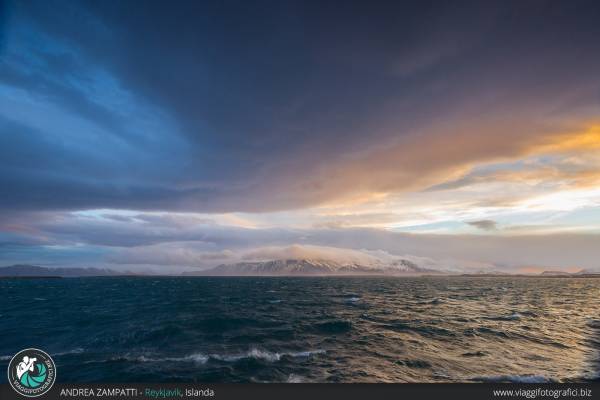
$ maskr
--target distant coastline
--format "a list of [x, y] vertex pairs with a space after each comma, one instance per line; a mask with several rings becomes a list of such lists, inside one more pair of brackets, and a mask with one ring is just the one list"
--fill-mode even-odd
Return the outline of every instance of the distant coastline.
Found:
[[600, 274], [554, 274], [556, 275], [548, 274], [541, 273], [539, 274], [465, 274], [451, 275], [449, 276], [472, 277], [479, 277], [477, 278], [486, 277], [494, 277], [529, 278], [549, 278], [553, 279], [558, 278], [600, 278]]
[[8, 275], [4, 276], [0, 276], [0, 279], [63, 279], [63, 277], [59, 276], [34, 276], [36, 275], [28, 276], [11, 276]]
[[208, 270], [185, 272], [178, 274], [161, 274], [122, 272], [109, 269], [87, 268], [52, 268], [30, 265], [14, 265], [0, 268], [0, 279], [54, 279], [88, 277], [183, 277], [187, 278], [204, 277], [295, 277], [303, 278], [320, 277], [371, 277], [404, 278], [426, 277], [432, 278], [447, 277], [482, 278], [492, 277], [497, 278], [600, 278], [600, 273], [591, 273], [584, 271], [573, 273], [558, 271], [545, 271], [539, 274], [478, 273], [450, 273], [440, 272], [424, 269], [420, 273], [418, 270], [402, 271], [393, 270], [373, 269], [369, 270], [364, 268], [332, 270], [297, 269], [292, 271], [286, 270], [271, 270], [265, 271], [228, 269], [224, 271], [218, 267]]

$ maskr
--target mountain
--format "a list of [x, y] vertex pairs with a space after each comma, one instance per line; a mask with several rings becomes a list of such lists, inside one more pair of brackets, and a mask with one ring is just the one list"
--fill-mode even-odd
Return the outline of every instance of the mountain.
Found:
[[386, 264], [368, 266], [355, 263], [340, 263], [332, 261], [304, 259], [286, 259], [257, 262], [244, 262], [233, 264], [223, 264], [211, 269], [202, 271], [186, 272], [182, 275], [191, 276], [195, 275], [204, 276], [311, 276], [334, 275], [408, 275], [439, 274], [439, 271], [423, 268], [408, 260], [399, 260]]
[[583, 269], [578, 272], [575, 273], [575, 275], [600, 275], [600, 269]]
[[0, 277], [80, 277], [103, 276], [121, 275], [118, 273], [109, 269], [87, 268], [49, 268], [31, 265], [12, 265], [14, 266], [0, 267]]
[[579, 271], [571, 273], [562, 271], [555, 271], [553, 270], [549, 271], [545, 271], [540, 274], [542, 276], [553, 276], [576, 277], [600, 277], [600, 271], [596, 269], [583, 269]]
[[539, 275], [544, 276], [571, 276], [572, 274], [568, 272], [562, 271], [548, 270], [550, 271], [544, 271]]

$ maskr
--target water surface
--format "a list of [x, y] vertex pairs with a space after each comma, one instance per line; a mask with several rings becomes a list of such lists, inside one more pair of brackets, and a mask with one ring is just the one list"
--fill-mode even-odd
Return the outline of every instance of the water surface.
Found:
[[0, 368], [4, 368], [13, 354], [26, 347], [37, 347], [50, 353], [56, 361], [58, 382], [207, 382], [446, 382], [517, 381], [534, 382], [597, 379], [600, 366], [600, 279], [542, 278], [469, 278], [465, 277], [381, 278], [350, 277], [322, 278], [109, 277], [60, 279], [0, 280]]

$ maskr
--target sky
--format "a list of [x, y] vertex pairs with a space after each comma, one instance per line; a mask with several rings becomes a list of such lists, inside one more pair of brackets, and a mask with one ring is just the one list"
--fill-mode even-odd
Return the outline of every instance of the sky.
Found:
[[401, 1], [144, 1], [5, 1], [0, 1], [0, 266], [22, 263], [50, 266], [108, 267], [120, 270], [172, 273], [247, 260], [305, 257], [363, 262], [405, 257], [427, 266], [458, 271], [538, 272], [549, 269], [565, 270], [600, 269], [600, 5], [595, 1], [492, 1], [484, 2]]

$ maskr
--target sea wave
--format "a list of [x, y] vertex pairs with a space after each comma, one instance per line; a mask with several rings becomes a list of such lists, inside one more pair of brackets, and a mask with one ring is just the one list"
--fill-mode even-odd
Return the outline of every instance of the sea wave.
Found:
[[51, 352], [52, 356], [60, 356], [74, 354], [80, 354], [84, 352], [84, 349], [82, 348], [76, 348], [74, 349], [68, 350], [60, 352], [56, 352], [52, 353]]
[[300, 383], [304, 382], [304, 378], [296, 374], [291, 374], [288, 376], [287, 383]]
[[462, 354], [460, 354], [464, 357], [483, 357], [487, 355], [488, 355], [488, 353], [483, 351], [476, 351], [472, 352], [466, 352]]
[[417, 304], [422, 305], [437, 305], [442, 304], [445, 302], [441, 299], [437, 298], [433, 298], [433, 299], [421, 301], [417, 302]]
[[600, 329], [600, 320], [590, 320], [587, 322], [587, 326], [593, 329]]
[[203, 364], [208, 361], [208, 356], [200, 353], [194, 353], [189, 355], [181, 357], [157, 357], [144, 355], [140, 355], [136, 356], [128, 354], [116, 356], [111, 358], [106, 361], [119, 361], [138, 362], [143, 363], [147, 362], [151, 363], [166, 362], [193, 362]]
[[404, 332], [409, 331], [414, 332], [422, 336], [427, 337], [445, 336], [450, 337], [457, 336], [454, 332], [444, 328], [428, 325], [421, 325], [417, 322], [402, 320], [396, 320], [386, 324], [381, 324], [380, 327], [390, 330], [398, 332]]
[[326, 351], [321, 349], [304, 351], [288, 352], [272, 352], [255, 348], [253, 348], [246, 352], [235, 354], [210, 354], [209, 358], [221, 361], [230, 362], [235, 362], [244, 359], [256, 359], [271, 362], [275, 362], [280, 361], [283, 357], [300, 358], [307, 358], [314, 355], [327, 353]]
[[419, 369], [424, 369], [431, 368], [431, 364], [428, 362], [424, 360], [416, 359], [406, 359], [404, 360], [400, 360], [396, 361], [396, 364], [405, 366], [410, 368]]
[[552, 379], [541, 375], [497, 375], [493, 376], [485, 376], [475, 377], [471, 380], [479, 382], [500, 383], [552, 383], [556, 381]]
[[[80, 354], [84, 352], [84, 348], [76, 348], [74, 349], [68, 350], [60, 352], [56, 352], [50, 353], [53, 357], [66, 355], [75, 354]], [[0, 361], [6, 361], [12, 359], [13, 356], [9, 355], [3, 355], [1, 356], [0, 357]]]
[[493, 316], [487, 317], [483, 317], [483, 319], [499, 321], [514, 321], [519, 320], [522, 318], [522, 314], [521, 314], [517, 312], [514, 312], [508, 315]]
[[204, 364], [210, 360], [225, 362], [236, 362], [245, 359], [253, 359], [271, 362], [276, 362], [285, 357], [296, 358], [308, 358], [320, 354], [325, 354], [327, 351], [322, 349], [299, 351], [273, 352], [256, 348], [251, 348], [250, 350], [240, 353], [223, 354], [215, 353], [208, 354], [198, 353], [194, 353], [180, 357], [161, 357], [146, 355], [133, 356], [129, 354], [116, 356], [107, 361], [124, 361], [145, 363], [174, 362], [192, 362], [200, 364]]
[[352, 328], [352, 322], [345, 320], [333, 320], [329, 321], [323, 322], [314, 325], [314, 329], [318, 331], [318, 332], [330, 334], [343, 333], [350, 331]]

